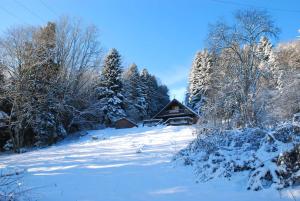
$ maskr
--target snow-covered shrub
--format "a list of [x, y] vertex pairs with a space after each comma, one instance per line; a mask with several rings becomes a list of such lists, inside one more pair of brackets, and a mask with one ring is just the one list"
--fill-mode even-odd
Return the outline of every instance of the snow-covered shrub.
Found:
[[283, 185], [283, 187], [287, 187], [293, 185], [300, 185], [300, 144], [297, 144], [293, 149], [279, 156], [277, 163], [281, 168], [279, 172], [279, 175]]
[[12, 139], [9, 139], [5, 144], [3, 147], [4, 150], [7, 151], [13, 150], [13, 144]]
[[33, 132], [39, 134], [35, 136], [36, 140], [36, 141], [35, 145], [39, 146], [40, 145], [51, 144], [55, 142], [59, 139], [60, 139], [64, 138], [67, 134], [65, 129], [60, 122], [58, 122], [54, 114], [48, 113], [41, 113], [43, 114], [39, 114], [33, 123]]
[[273, 130], [267, 130], [259, 128], [251, 128], [232, 130], [226, 130], [202, 128], [197, 131], [198, 136], [187, 148], [179, 152], [176, 158], [182, 160], [185, 165], [194, 165], [196, 173], [200, 181], [204, 182], [219, 177], [225, 177], [229, 179], [233, 176], [243, 172], [247, 172], [248, 182], [247, 190], [259, 190], [271, 187], [279, 189], [299, 182], [299, 161], [300, 128], [291, 124], [285, 124]]

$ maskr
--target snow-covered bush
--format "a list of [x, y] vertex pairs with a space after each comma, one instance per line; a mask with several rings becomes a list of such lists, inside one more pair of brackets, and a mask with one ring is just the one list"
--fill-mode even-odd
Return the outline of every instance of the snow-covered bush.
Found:
[[7, 140], [3, 147], [4, 150], [7, 151], [13, 150], [13, 143], [12, 139], [8, 139], [10, 140]]
[[300, 127], [290, 124], [285, 124], [273, 130], [269, 130], [258, 128], [251, 128], [232, 130], [225, 130], [206, 128], [198, 129], [198, 137], [185, 149], [179, 152], [176, 158], [182, 160], [185, 165], [193, 165], [196, 171], [197, 177], [203, 182], [219, 177], [225, 177], [229, 179], [233, 176], [243, 172], [247, 172], [248, 182], [247, 190], [259, 190], [271, 187], [279, 189], [295, 184], [299, 181], [300, 171], [299, 161]]
[[283, 187], [287, 187], [293, 185], [300, 185], [300, 144], [297, 144], [293, 149], [287, 152], [286, 152], [278, 157], [277, 163], [281, 168], [279, 172], [279, 175], [282, 182], [283, 180]]

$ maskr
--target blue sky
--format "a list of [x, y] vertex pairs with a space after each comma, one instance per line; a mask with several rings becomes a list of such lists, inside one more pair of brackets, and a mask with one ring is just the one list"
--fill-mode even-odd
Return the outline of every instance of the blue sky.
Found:
[[23, 0], [0, 0], [0, 17], [1, 21], [0, 28], [1, 32], [12, 26], [23, 24], [40, 25], [49, 21], [54, 20], [64, 15], [80, 18], [87, 24], [92, 23], [96, 25], [100, 31], [100, 38], [105, 49], [117, 48], [122, 55], [125, 67], [134, 61], [140, 69], [146, 67], [150, 72], [160, 78], [161, 82], [168, 85], [170, 92], [170, 96], [182, 100], [187, 83], [188, 74], [195, 52], [201, 49], [205, 46], [205, 39], [207, 35], [207, 25], [221, 18], [225, 18], [230, 22], [231, 15], [235, 10], [252, 7], [268, 10], [275, 20], [277, 24], [282, 30], [278, 41], [287, 41], [296, 38], [298, 29], [300, 28], [300, 0], [251, 0], [247, 1], [237, 0], [125, 0]]

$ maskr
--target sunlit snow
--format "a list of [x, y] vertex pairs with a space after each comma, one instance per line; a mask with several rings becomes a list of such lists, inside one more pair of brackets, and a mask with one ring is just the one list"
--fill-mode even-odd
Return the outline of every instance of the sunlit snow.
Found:
[[0, 156], [0, 167], [14, 167], [25, 169], [24, 184], [34, 189], [30, 192], [36, 200], [55, 201], [139, 201], [194, 201], [198, 200], [213, 201], [228, 200], [232, 201], [277, 200], [290, 200], [287, 193], [280, 193], [274, 190], [258, 192], [248, 191], [242, 188], [240, 184], [246, 181], [234, 180], [236, 181], [216, 180], [205, 183], [197, 183], [192, 168], [173, 162], [172, 157], [181, 149], [187, 146], [189, 142], [195, 138], [192, 133], [194, 128], [190, 126], [182, 126], [178, 127], [165, 127], [121, 129], [109, 129], [90, 131], [84, 136], [78, 139], [66, 140], [51, 147], [21, 154]]

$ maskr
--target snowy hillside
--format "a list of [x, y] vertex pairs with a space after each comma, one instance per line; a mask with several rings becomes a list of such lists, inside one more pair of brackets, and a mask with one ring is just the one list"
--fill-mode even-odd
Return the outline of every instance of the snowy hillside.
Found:
[[222, 200], [241, 201], [267, 200], [271, 201], [280, 200], [290, 200], [289, 194], [284, 192], [280, 193], [274, 190], [267, 190], [258, 192], [248, 191], [243, 188], [241, 184], [247, 181], [234, 179], [230, 181], [224, 179], [210, 181], [206, 183], [197, 183], [190, 167], [177, 164], [172, 160], [174, 155], [181, 149], [187, 146], [196, 137], [192, 135], [194, 127], [163, 127], [123, 129], [119, 130], [111, 129], [89, 131], [88, 134], [78, 139], [66, 140], [51, 147], [22, 154], [10, 155], [0, 155], [0, 168], [14, 167], [26, 170], [22, 185], [33, 188], [29, 195], [36, 200], [50, 201], [76, 201], [149, 201], [192, 201], [201, 200], [218, 201]]

